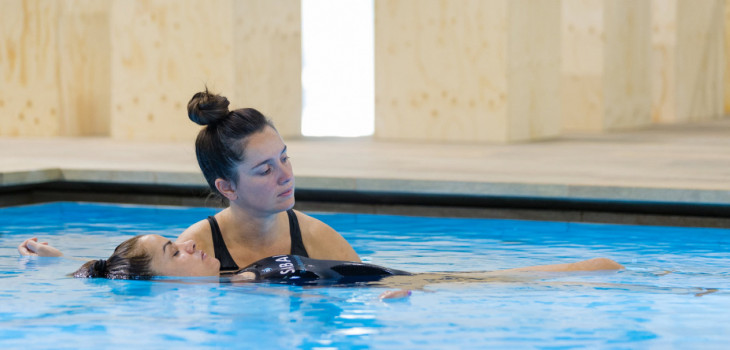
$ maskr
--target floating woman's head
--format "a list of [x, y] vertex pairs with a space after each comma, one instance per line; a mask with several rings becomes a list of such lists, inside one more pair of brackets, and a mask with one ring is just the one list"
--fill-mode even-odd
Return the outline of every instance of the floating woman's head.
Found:
[[93, 260], [86, 263], [73, 273], [73, 277], [84, 278], [137, 279], [149, 279], [156, 276], [218, 276], [220, 264], [216, 258], [208, 256], [201, 250], [196, 250], [196, 244], [192, 241], [177, 243], [173, 242], [168, 239], [158, 235], [151, 234], [136, 236], [129, 239], [120, 244], [108, 259]]
[[196, 93], [188, 103], [188, 116], [195, 123], [205, 126], [199, 133], [196, 140], [196, 156], [204, 176], [212, 191], [242, 206], [248, 206], [262, 210], [276, 212], [289, 209], [294, 205], [293, 198], [294, 184], [292, 171], [288, 159], [286, 146], [270, 120], [254, 108], [245, 108], [228, 111], [229, 102], [226, 97], [211, 93], [207, 90]]

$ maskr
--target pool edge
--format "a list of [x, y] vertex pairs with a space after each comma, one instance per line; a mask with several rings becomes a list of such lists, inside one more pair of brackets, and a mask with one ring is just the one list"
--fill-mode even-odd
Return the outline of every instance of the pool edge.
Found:
[[[345, 190], [298, 187], [296, 196], [297, 200], [296, 209], [306, 211], [344, 212], [422, 216], [491, 218], [552, 221], [608, 223], [672, 226], [730, 228], [730, 204], [715, 203], [651, 201], [558, 197], [541, 196], [543, 197], [447, 193], [417, 193], [413, 192]], [[0, 187], [0, 207], [49, 202], [68, 201], [161, 205], [223, 207], [223, 203], [211, 195], [206, 186], [194, 185], [67, 181], [47, 181]]]

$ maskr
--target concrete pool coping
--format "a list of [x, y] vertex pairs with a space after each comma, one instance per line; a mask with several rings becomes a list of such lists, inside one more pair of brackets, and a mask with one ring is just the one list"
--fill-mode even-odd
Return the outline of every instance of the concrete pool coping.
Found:
[[[298, 194], [315, 201], [338, 202], [336, 198], [363, 197], [353, 202], [380, 204], [427, 201], [443, 207], [462, 206], [498, 208], [500, 203], [541, 202], [541, 209], [550, 209], [558, 203], [575, 203], [573, 209], [596, 202], [632, 205], [654, 205], [679, 208], [675, 214], [681, 214], [682, 208], [694, 208], [694, 215], [702, 215], [703, 210], [730, 208], [730, 118], [715, 121], [669, 126], [653, 126], [642, 130], [594, 134], [572, 134], [550, 141], [504, 145], [404, 142], [383, 141], [371, 138], [304, 138], [286, 140], [295, 170]], [[123, 191], [132, 189], [173, 188], [200, 192], [207, 187], [197, 165], [192, 142], [156, 142], [124, 141], [107, 138], [0, 138], [0, 193], [0, 205], [9, 193], [41, 188], [63, 187], [75, 191], [69, 184], [80, 184], [101, 193], [108, 187]], [[703, 216], [725, 217], [724, 210]]]

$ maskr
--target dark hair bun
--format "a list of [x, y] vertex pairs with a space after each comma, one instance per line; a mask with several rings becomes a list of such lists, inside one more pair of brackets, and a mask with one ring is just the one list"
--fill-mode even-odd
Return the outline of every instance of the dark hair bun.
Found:
[[228, 116], [229, 112], [228, 108], [229, 102], [225, 96], [210, 93], [206, 88], [206, 91], [196, 93], [191, 99], [188, 104], [188, 117], [194, 122], [200, 125], [207, 125], [212, 124]]

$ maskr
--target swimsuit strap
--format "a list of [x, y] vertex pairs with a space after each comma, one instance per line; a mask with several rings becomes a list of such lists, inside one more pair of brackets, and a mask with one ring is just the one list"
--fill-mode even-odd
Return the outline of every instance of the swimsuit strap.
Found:
[[240, 268], [238, 266], [231, 256], [227, 248], [222, 236], [220, 228], [214, 216], [210, 216], [206, 219], [209, 221], [211, 227], [213, 244], [215, 256], [220, 262], [220, 271], [237, 270]]
[[308, 254], [304, 245], [300, 228], [296, 215], [292, 209], [286, 211], [289, 219], [290, 232], [291, 240], [291, 255], [297, 255], [305, 257], [308, 257]]

